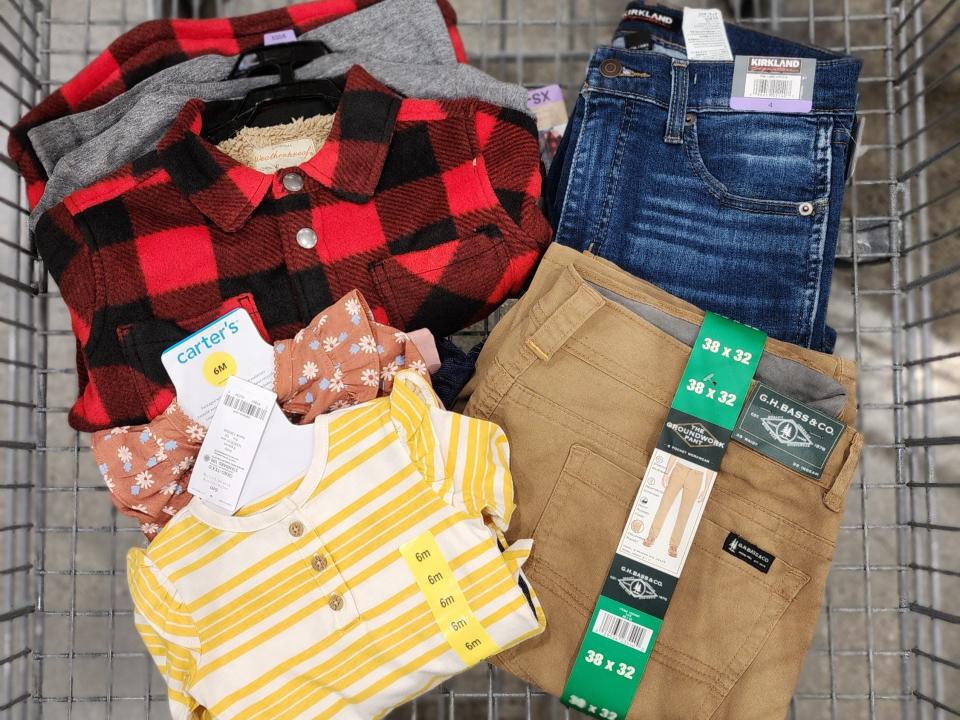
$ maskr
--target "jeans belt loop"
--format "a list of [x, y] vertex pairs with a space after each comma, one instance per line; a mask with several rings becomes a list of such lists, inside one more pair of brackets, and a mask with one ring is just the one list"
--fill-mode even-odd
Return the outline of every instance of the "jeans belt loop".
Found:
[[685, 118], [687, 110], [688, 82], [688, 60], [680, 59], [673, 59], [671, 74], [671, 91], [664, 142], [672, 144], [681, 144], [683, 140], [683, 134], [685, 126]]
[[552, 357], [577, 330], [605, 303], [600, 294], [585, 285], [581, 285], [526, 339], [525, 346], [542, 361], [549, 361]]

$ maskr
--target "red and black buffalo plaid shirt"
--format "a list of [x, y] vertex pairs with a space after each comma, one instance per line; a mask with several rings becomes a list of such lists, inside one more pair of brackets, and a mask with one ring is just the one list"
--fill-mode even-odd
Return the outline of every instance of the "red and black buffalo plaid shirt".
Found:
[[[31, 208], [35, 207], [43, 193], [47, 175], [28, 137], [29, 130], [47, 121], [103, 105], [151, 75], [180, 62], [206, 54], [235, 55], [262, 44], [264, 33], [292, 28], [298, 35], [378, 2], [378, 0], [321, 0], [255, 14], [230, 18], [196, 20], [188, 19], [167, 19], [144, 22], [122, 35], [80, 72], [27, 113], [9, 132], [8, 153], [26, 180], [28, 201]], [[467, 57], [456, 25], [456, 15], [448, 0], [437, 0], [448, 26], [452, 43], [458, 59], [464, 63]]]
[[[72, 426], [83, 431], [144, 422], [163, 410], [173, 396], [159, 358], [163, 349], [234, 307], [246, 307], [272, 340], [290, 336], [335, 299], [356, 288], [362, 291], [378, 319], [401, 329], [427, 327], [441, 337], [486, 316], [506, 298], [519, 293], [552, 235], [539, 207], [541, 180], [536, 124], [530, 116], [472, 98], [452, 100], [403, 99], [356, 65], [347, 74], [331, 133], [316, 155], [299, 166], [265, 175], [228, 157], [201, 136], [204, 120], [224, 111], [224, 104], [189, 101], [155, 150], [99, 182], [73, 194], [42, 216], [35, 233], [36, 244], [69, 307], [78, 344], [79, 398], [69, 415]], [[288, 192], [281, 179], [291, 170], [302, 177], [303, 189]], [[297, 239], [300, 230], [316, 232], [316, 245], [304, 248]]]

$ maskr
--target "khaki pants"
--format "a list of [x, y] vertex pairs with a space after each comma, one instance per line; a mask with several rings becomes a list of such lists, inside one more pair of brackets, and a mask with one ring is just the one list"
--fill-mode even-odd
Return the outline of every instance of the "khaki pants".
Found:
[[703, 486], [703, 473], [687, 466], [678, 464], [673, 470], [667, 480], [663, 495], [652, 522], [647, 538], [649, 545], [655, 543], [668, 513], [679, 495], [681, 499], [679, 510], [670, 538], [670, 545], [673, 549], [678, 548], [686, 528], [690, 513]]
[[[703, 317], [701, 311], [600, 259], [554, 244], [546, 253], [528, 291], [495, 328], [481, 354], [465, 412], [501, 424], [509, 438], [517, 507], [507, 539], [534, 537], [533, 552], [523, 569], [541, 597], [548, 624], [543, 634], [497, 656], [493, 662], [554, 695], [561, 694], [625, 522]], [[722, 718], [733, 720], [771, 720], [784, 717], [816, 623], [841, 519], [843, 503], [862, 448], [862, 435], [847, 427], [830, 456], [820, 481], [799, 474], [734, 441], [729, 446], [655, 647], [628, 717], [655, 720]], [[855, 417], [855, 369], [851, 362], [768, 339], [756, 378], [849, 424]], [[776, 557], [766, 574], [722, 549], [731, 531]]]

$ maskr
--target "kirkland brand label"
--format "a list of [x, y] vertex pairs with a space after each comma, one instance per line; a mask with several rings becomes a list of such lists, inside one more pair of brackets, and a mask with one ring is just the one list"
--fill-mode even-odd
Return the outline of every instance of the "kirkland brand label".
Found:
[[723, 550], [729, 554], [747, 563], [764, 574], [768, 573], [775, 559], [773, 555], [756, 546], [735, 533], [730, 532], [724, 543]]
[[[752, 381], [763, 350], [766, 334], [711, 313], [707, 313], [679, 384], [657, 446], [651, 456], [574, 663], [561, 697], [566, 705], [603, 720], [625, 719], [651, 654], [690, 549], [725, 450]], [[773, 557], [746, 543], [741, 547], [735, 544], [727, 551], [756, 566]]]
[[732, 436], [740, 442], [754, 449], [767, 457], [795, 471], [815, 479], [819, 479], [830, 456], [844, 430], [846, 425], [798, 401], [792, 399], [759, 382], [752, 393]]
[[623, 21], [636, 21], [651, 24], [666, 29], [674, 31], [678, 30], [680, 25], [679, 18], [660, 10], [656, 10], [645, 7], [641, 7], [631, 4], [626, 10], [622, 18]]
[[806, 58], [744, 56], [739, 54], [734, 60], [734, 73], [730, 104], [731, 109], [748, 111], [806, 113], [811, 111], [817, 60]]

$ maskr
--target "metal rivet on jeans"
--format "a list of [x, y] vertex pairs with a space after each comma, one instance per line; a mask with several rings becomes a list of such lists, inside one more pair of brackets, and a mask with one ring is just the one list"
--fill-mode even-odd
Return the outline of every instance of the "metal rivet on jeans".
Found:
[[803, 202], [798, 205], [798, 211], [799, 215], [806, 217], [812, 215], [814, 212], [814, 205], [809, 202]]
[[310, 228], [301, 228], [296, 235], [296, 241], [303, 249], [311, 249], [315, 247], [318, 240], [316, 232]]
[[282, 181], [283, 187], [290, 192], [297, 192], [303, 189], [304, 183], [303, 177], [299, 173], [289, 172], [283, 175]]
[[600, 64], [599, 69], [602, 76], [609, 78], [614, 78], [619, 76], [623, 70], [623, 66], [618, 60], [612, 59], [607, 59]]
[[696, 119], [696, 114], [687, 112], [685, 115], [685, 124], [688, 126], [693, 125]]

